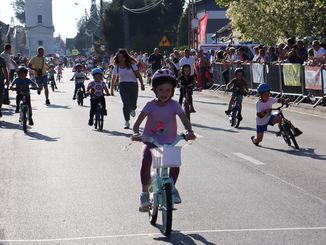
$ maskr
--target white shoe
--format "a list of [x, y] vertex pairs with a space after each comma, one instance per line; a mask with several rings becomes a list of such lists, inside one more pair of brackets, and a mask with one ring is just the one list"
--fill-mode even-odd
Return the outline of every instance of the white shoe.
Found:
[[149, 193], [147, 192], [142, 192], [140, 198], [140, 204], [139, 211], [142, 212], [148, 212], [149, 210], [150, 204], [149, 197]]
[[128, 120], [127, 122], [126, 120], [124, 129], [129, 129], [130, 128], [130, 124]]
[[136, 114], [135, 110], [131, 110], [130, 112], [130, 116], [135, 117], [136, 115]]

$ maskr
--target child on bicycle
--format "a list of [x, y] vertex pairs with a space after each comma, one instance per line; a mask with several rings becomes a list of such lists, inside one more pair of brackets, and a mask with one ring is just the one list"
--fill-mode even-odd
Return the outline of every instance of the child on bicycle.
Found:
[[89, 80], [88, 79], [86, 75], [82, 70], [82, 65], [80, 64], [76, 64], [75, 68], [75, 72], [73, 76], [70, 80], [71, 81], [75, 80], [75, 88], [73, 98], [74, 101], [76, 99], [76, 95], [79, 88], [82, 88], [84, 93], [84, 97], [86, 97], [86, 91], [84, 83], [85, 79]]
[[242, 114], [241, 116], [242, 108], [242, 104], [243, 96], [247, 93], [249, 92], [245, 79], [244, 74], [244, 72], [242, 68], [236, 68], [235, 73], [235, 78], [233, 79], [227, 84], [226, 89], [226, 90], [230, 90], [230, 88], [232, 92], [232, 96], [229, 102], [228, 109], [229, 110], [225, 111], [226, 115], [229, 115], [231, 111], [232, 107], [232, 103], [233, 104], [235, 99], [238, 98], [240, 106], [239, 109], [239, 121], [243, 120], [242, 119]]
[[88, 125], [92, 126], [94, 122], [94, 117], [98, 103], [101, 103], [102, 107], [104, 110], [104, 115], [107, 115], [106, 109], [106, 105], [104, 95], [110, 95], [106, 84], [103, 80], [103, 70], [100, 68], [96, 68], [91, 71], [94, 80], [89, 83], [87, 87], [87, 91], [91, 96], [90, 101], [91, 105], [90, 114]]
[[10, 89], [13, 89], [15, 84], [16, 92], [17, 92], [16, 99], [16, 108], [15, 112], [19, 114], [19, 109], [20, 101], [24, 100], [23, 99], [23, 96], [25, 96], [27, 105], [28, 105], [29, 109], [29, 116], [28, 121], [29, 119], [29, 125], [33, 125], [32, 112], [31, 100], [30, 95], [30, 85], [35, 88], [39, 88], [38, 87], [37, 83], [28, 78], [27, 79], [28, 69], [23, 66], [19, 66], [17, 72], [18, 78], [15, 79], [11, 84]]
[[[187, 118], [183, 110], [177, 101], [172, 100], [177, 82], [177, 81], [173, 73], [167, 69], [160, 69], [153, 74], [152, 81], [152, 88], [157, 98], [147, 103], [138, 117], [133, 128], [134, 134], [132, 137], [133, 140], [140, 140], [141, 136], [139, 134], [139, 127], [143, 120], [147, 117], [147, 120], [144, 129], [143, 136], [153, 137], [159, 144], [171, 144], [177, 139], [177, 127], [176, 116], [178, 115], [187, 131], [186, 140], [191, 140], [196, 138], [192, 129], [190, 121]], [[148, 211], [149, 205], [149, 196], [148, 189], [151, 179], [151, 171], [152, 157], [150, 149], [156, 147], [150, 143], [144, 143], [142, 154], [142, 165], [140, 175], [141, 175], [142, 191], [140, 198], [140, 211]], [[179, 167], [171, 168], [169, 173], [175, 184], [179, 174]], [[177, 190], [174, 189], [175, 203], [181, 203], [181, 199]]]
[[[268, 125], [275, 126], [273, 125], [278, 124], [281, 122], [281, 118], [277, 115], [272, 115], [271, 113], [272, 109], [272, 105], [276, 103], [287, 103], [290, 101], [286, 99], [277, 99], [270, 96], [270, 85], [263, 83], [258, 86], [257, 91], [260, 95], [260, 99], [256, 103], [257, 116], [256, 119], [256, 129], [257, 135], [251, 137], [252, 142], [257, 146], [263, 139], [264, 133], [267, 129]], [[291, 129], [295, 137], [301, 135], [302, 133], [298, 128], [294, 127], [291, 122]]]
[[57, 80], [59, 80], [60, 81], [62, 77], [62, 74], [64, 69], [61, 63], [60, 62], [56, 69], [57, 73]]
[[180, 91], [179, 104], [182, 105], [186, 90], [187, 88], [189, 91], [188, 97], [189, 95], [190, 112], [192, 113], [196, 112], [193, 105], [193, 97], [192, 99], [194, 84], [194, 76], [191, 76], [191, 66], [188, 64], [186, 64], [182, 66], [181, 71], [182, 74], [181, 75], [178, 79], [180, 87]]
[[54, 84], [55, 89], [58, 89], [55, 81], [55, 74], [57, 73], [54, 68], [56, 67], [54, 65], [50, 65], [48, 72], [48, 80], [51, 84], [52, 81]]

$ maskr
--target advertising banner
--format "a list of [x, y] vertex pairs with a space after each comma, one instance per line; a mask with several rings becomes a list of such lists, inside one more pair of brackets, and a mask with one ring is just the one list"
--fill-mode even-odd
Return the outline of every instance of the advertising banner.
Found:
[[266, 82], [264, 80], [264, 65], [262, 64], [257, 63], [253, 63], [252, 66], [253, 81], [254, 83], [258, 83], [258, 84]]
[[283, 77], [284, 85], [287, 86], [301, 86], [301, 76], [302, 72], [301, 68], [301, 64], [284, 64], [283, 67]]
[[306, 66], [304, 67], [305, 75], [305, 87], [306, 89], [315, 90], [320, 90], [324, 89], [322, 87], [321, 67]]
[[198, 44], [205, 44], [206, 42], [206, 30], [208, 17], [208, 13], [207, 13], [199, 20], [198, 27]]

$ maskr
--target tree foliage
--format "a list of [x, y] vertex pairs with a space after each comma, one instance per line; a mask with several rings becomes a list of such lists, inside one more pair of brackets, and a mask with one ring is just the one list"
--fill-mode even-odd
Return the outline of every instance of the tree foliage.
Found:
[[78, 21], [77, 26], [78, 32], [75, 38], [75, 48], [81, 51], [85, 51], [89, 49], [92, 45], [92, 41], [91, 37], [86, 34], [86, 17], [84, 16]]
[[26, 22], [25, 9], [25, 0], [15, 0], [13, 1], [12, 1], [11, 5], [13, 8], [15, 13], [15, 17], [23, 24], [27, 23]]
[[179, 21], [177, 33], [177, 45], [178, 47], [183, 46], [187, 46], [188, 44], [188, 33], [189, 25], [188, 27], [189, 10], [190, 6], [189, 4], [187, 8], [186, 8]]
[[[172, 44], [175, 44], [177, 40], [177, 29], [180, 17], [183, 12], [183, 7], [185, 0], [164, 0], [163, 3], [146, 13], [138, 14], [128, 12], [131, 48], [137, 50], [142, 50], [150, 52], [157, 46], [164, 34], [166, 34]], [[124, 46], [124, 39], [122, 7], [123, 0], [113, 0], [110, 2], [106, 2], [105, 6], [102, 28], [103, 35], [109, 52], [113, 53], [119, 48]], [[153, 0], [124, 0], [125, 5], [132, 9], [140, 8], [149, 4], [149, 3], [153, 3]]]
[[267, 44], [274, 44], [289, 37], [295, 37], [302, 38], [308, 36], [316, 38], [325, 38], [326, 28], [326, 5], [325, 0], [303, 0], [299, 1], [293, 0], [272, 0], [274, 1], [262, 0], [258, 1], [254, 0], [244, 0], [240, 1], [230, 0], [216, 0], [217, 4], [228, 7], [227, 14], [231, 20], [232, 26], [235, 30], [239, 32], [241, 39], [249, 40], [266, 43]]

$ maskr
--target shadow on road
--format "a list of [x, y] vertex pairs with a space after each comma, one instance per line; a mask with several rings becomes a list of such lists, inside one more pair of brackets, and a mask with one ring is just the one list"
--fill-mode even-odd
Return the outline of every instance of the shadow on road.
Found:
[[55, 137], [55, 138], [44, 135], [40, 133], [34, 132], [27, 132], [27, 134], [30, 138], [31, 136], [31, 140], [43, 140], [49, 142], [54, 142], [58, 141], [59, 137]]
[[212, 102], [202, 101], [194, 100], [195, 103], [209, 104], [216, 105], [224, 105], [222, 106], [229, 105], [227, 103], [219, 102]]
[[201, 244], [210, 245], [218, 245], [215, 243], [209, 242], [207, 239], [202, 236], [198, 234], [185, 234], [181, 232], [177, 231], [173, 231], [169, 237], [168, 238], [166, 237], [154, 238], [154, 240], [169, 243], [175, 245], [186, 245], [184, 244], [190, 245], [194, 245], [199, 244], [199, 241]]
[[250, 127], [245, 127], [239, 126], [238, 129], [241, 130], [251, 131], [255, 131], [256, 133], [256, 128]]
[[204, 125], [193, 123], [192, 124], [193, 127], [208, 129], [219, 131], [222, 131], [234, 133], [238, 133], [238, 131], [236, 130], [230, 129], [226, 129], [222, 128], [212, 127]]
[[277, 151], [293, 155], [304, 157], [309, 157], [313, 159], [320, 160], [326, 160], [326, 155], [320, 155], [315, 153], [315, 149], [313, 148], [302, 148], [298, 150], [294, 149], [288, 150], [273, 148], [269, 147], [261, 146], [261, 148], [265, 148], [265, 149]]
[[132, 133], [127, 133], [116, 131], [111, 131], [102, 129], [104, 130], [100, 131], [97, 130], [97, 132], [110, 134], [112, 136], [122, 136], [130, 138], [132, 135]]
[[17, 123], [13, 123], [4, 121], [0, 121], [0, 128], [7, 129], [18, 129], [16, 130], [22, 129], [21, 125], [18, 122], [18, 119], [17, 122]]
[[46, 106], [50, 108], [61, 109], [71, 109], [70, 106], [66, 106], [53, 104], [48, 105]]

